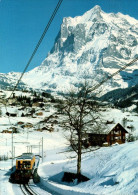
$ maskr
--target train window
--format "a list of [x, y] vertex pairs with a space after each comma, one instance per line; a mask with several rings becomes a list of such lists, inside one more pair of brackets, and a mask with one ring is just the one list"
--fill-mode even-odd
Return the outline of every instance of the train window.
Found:
[[23, 167], [26, 168], [30, 168], [31, 166], [31, 161], [23, 161]]
[[18, 167], [19, 169], [21, 164], [19, 160], [18, 162]]

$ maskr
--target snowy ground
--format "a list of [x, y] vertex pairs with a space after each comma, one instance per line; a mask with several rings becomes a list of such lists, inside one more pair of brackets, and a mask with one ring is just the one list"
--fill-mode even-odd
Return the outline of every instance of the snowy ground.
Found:
[[[43, 136], [44, 142], [44, 160], [40, 163], [39, 167], [38, 172], [41, 178], [41, 182], [36, 185], [31, 182], [31, 186], [37, 193], [42, 194], [94, 194], [100, 195], [104, 194], [125, 195], [133, 195], [138, 194], [138, 154], [137, 147], [138, 149], [138, 141], [133, 142], [120, 145], [116, 145], [111, 147], [104, 147], [96, 151], [84, 154], [82, 160], [82, 174], [91, 179], [87, 182], [81, 183], [77, 186], [76, 183], [72, 184], [62, 183], [61, 180], [64, 171], [76, 172], [76, 159], [71, 160], [69, 157], [71, 154], [63, 152], [67, 149], [67, 143], [65, 139], [62, 134], [58, 132], [52, 133], [37, 132], [33, 133], [31, 131], [29, 141], [37, 142], [39, 138]], [[18, 185], [9, 183], [8, 181], [9, 175], [9, 170], [11, 167], [11, 159], [6, 161], [0, 161], [0, 191], [2, 195], [22, 194]], [[26, 147], [23, 145], [16, 148], [15, 156], [21, 153], [26, 151]], [[24, 137], [24, 142], [27, 137], [23, 134], [16, 134], [17, 138], [16, 139], [20, 136]], [[33, 152], [37, 154], [39, 153], [38, 148], [34, 148]], [[45, 192], [46, 189], [49, 192]]]
[[[76, 158], [70, 158], [71, 156], [75, 156], [75, 154], [71, 152], [69, 153], [65, 152], [68, 148], [68, 144], [61, 129], [56, 125], [54, 132], [45, 131], [41, 132], [34, 131], [33, 128], [21, 130], [21, 128], [19, 133], [13, 135], [14, 149], [14, 153], [15, 157], [20, 156], [23, 152], [27, 152], [27, 148], [32, 148], [32, 152], [36, 154], [42, 154], [42, 138], [43, 136], [44, 154], [44, 160], [41, 159], [38, 170], [41, 179], [39, 184], [35, 184], [30, 180], [30, 184], [36, 193], [44, 195], [53, 194], [57, 195], [59, 194], [68, 195], [79, 194], [86, 195], [84, 194], [101, 195], [107, 194], [120, 195], [138, 195], [138, 149], [138, 141], [110, 147], [103, 147], [98, 150], [92, 152], [86, 153], [82, 155], [82, 174], [90, 179], [89, 181], [78, 184], [78, 186], [75, 180], [74, 183], [66, 183], [61, 181], [64, 172], [76, 172]], [[10, 169], [12, 164], [11, 159], [4, 161], [0, 161], [0, 195], [18, 195], [22, 194], [19, 185], [9, 183]], [[127, 122], [126, 126], [134, 125], [133, 135], [138, 136], [138, 116], [136, 113], [126, 112], [122, 112], [121, 110], [106, 108], [106, 110], [101, 113], [105, 120], [112, 121], [114, 118], [114, 123], [121, 123], [123, 118], [127, 118]], [[4, 155], [9, 158], [11, 157], [11, 147], [12, 135], [7, 133], [0, 133], [0, 156]], [[25, 123], [29, 122], [34, 125], [49, 113], [45, 113], [42, 117], [35, 118], [19, 117], [10, 117], [10, 122], [15, 126], [20, 120]], [[10, 127], [8, 118], [3, 115], [0, 119], [0, 132], [8, 127]], [[4, 108], [2, 108], [2, 112], [4, 113]], [[15, 159], [13, 163], [15, 166]], [[52, 110], [49, 114], [53, 112]]]

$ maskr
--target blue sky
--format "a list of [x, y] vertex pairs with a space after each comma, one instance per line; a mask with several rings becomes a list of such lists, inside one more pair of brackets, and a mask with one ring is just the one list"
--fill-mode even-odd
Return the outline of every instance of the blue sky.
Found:
[[[37, 43], [55, 7], [59, 0], [0, 0], [0, 73], [7, 73], [12, 71], [19, 72], [23, 71]], [[124, 14], [127, 14], [137, 19], [138, 19], [138, 0], [63, 0], [63, 2], [43, 41], [40, 47], [32, 61], [28, 69], [29, 70], [35, 67], [40, 65], [47, 55], [47, 54], [51, 49], [54, 43], [55, 38], [58, 33], [63, 17], [67, 17], [69, 16], [74, 17], [82, 14], [90, 9], [96, 5], [100, 5], [103, 11], [108, 13], [113, 12], [115, 13], [120, 12]]]

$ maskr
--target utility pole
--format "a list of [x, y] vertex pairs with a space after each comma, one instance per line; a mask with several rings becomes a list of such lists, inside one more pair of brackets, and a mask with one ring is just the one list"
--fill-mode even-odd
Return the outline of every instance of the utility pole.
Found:
[[42, 138], [42, 163], [43, 161], [43, 136]]
[[41, 146], [39, 141], [39, 156], [40, 154], [40, 146]]
[[11, 147], [12, 147], [11, 149], [12, 153], [12, 164], [11, 162], [12, 169], [11, 169], [13, 172], [13, 129], [12, 130], [12, 143]]
[[26, 146], [27, 148], [27, 154], [28, 152], [28, 146]]
[[14, 147], [14, 155], [13, 155], [15, 159], [15, 145]]

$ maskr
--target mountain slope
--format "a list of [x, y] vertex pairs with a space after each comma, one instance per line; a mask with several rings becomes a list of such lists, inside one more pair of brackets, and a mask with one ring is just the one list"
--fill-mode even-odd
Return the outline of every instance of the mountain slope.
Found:
[[106, 94], [101, 97], [100, 98], [101, 101], [106, 101], [110, 102], [119, 107], [123, 108], [127, 108], [133, 105], [133, 110], [137, 112], [138, 114], [138, 83], [137, 85], [123, 89], [120, 88], [106, 93]]
[[[111, 13], [109, 14], [103, 12], [99, 6], [95, 6], [94, 8], [85, 13], [81, 16], [76, 17], [72, 18], [71, 17], [65, 18], [63, 20], [60, 31], [55, 39], [55, 43], [52, 49], [45, 60], [43, 61], [41, 65], [30, 71], [26, 73], [23, 78], [23, 83], [25, 83], [27, 87], [31, 88], [47, 90], [58, 92], [63, 92], [67, 91], [71, 87], [77, 87], [80, 83], [86, 79], [93, 85], [98, 82], [102, 81], [104, 78], [113, 73], [136, 57], [138, 53], [138, 48], [137, 44], [138, 36], [138, 21], [131, 17], [120, 13], [116, 14]], [[132, 86], [138, 83], [138, 75], [134, 73], [136, 73], [138, 68], [136, 63], [129, 68], [123, 72], [119, 74], [113, 79], [104, 84], [104, 89], [101, 94], [103, 94], [113, 89], [124, 87]], [[2, 76], [9, 77], [9, 74]]]

